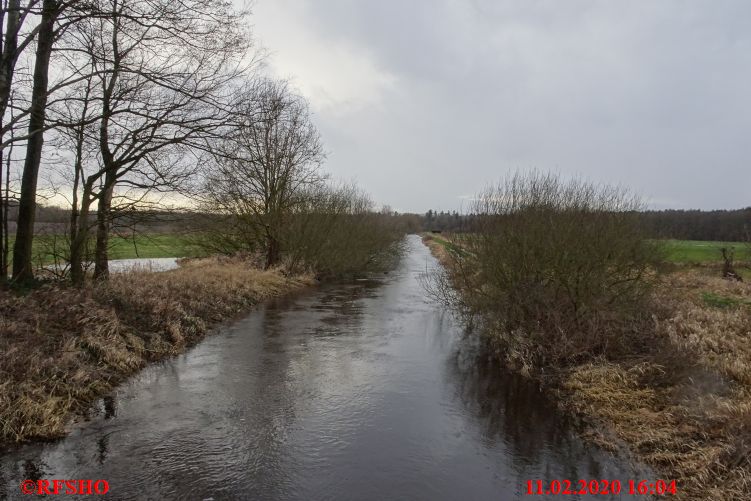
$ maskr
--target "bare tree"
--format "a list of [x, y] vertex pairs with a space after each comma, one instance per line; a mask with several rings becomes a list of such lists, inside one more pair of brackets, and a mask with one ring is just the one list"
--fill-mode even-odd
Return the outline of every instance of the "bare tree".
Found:
[[55, 36], [55, 23], [62, 10], [63, 3], [57, 0], [43, 0], [43, 6], [39, 25], [30, 114], [29, 135], [22, 179], [17, 220], [17, 228], [13, 256], [13, 279], [18, 281], [33, 278], [32, 265], [32, 247], [36, 206], [36, 192], [44, 138], [44, 128], [46, 117], [50, 59]]
[[281, 259], [285, 225], [296, 208], [305, 202], [305, 193], [311, 187], [321, 183], [323, 179], [320, 169], [324, 154], [319, 134], [312, 121], [305, 100], [291, 93], [286, 82], [263, 80], [256, 84], [243, 108], [243, 119], [221, 146], [215, 167], [208, 177], [206, 185], [208, 207], [215, 212], [231, 216], [231, 222], [245, 232], [251, 246], [259, 242], [263, 249], [266, 268], [276, 265]]
[[[36, 210], [37, 183], [41, 164], [49, 96], [54, 89], [62, 88], [78, 79], [76, 74], [71, 81], [64, 79], [51, 89], [49, 85], [50, 62], [56, 39], [71, 26], [87, 16], [96, 15], [97, 9], [93, 3], [76, 0], [43, 0], [29, 2], [22, 9], [17, 1], [9, 1], [7, 36], [1, 70], [4, 74], [0, 83], [0, 106], [4, 115], [9, 99], [16, 61], [21, 52], [32, 40], [36, 38], [36, 48], [30, 104], [0, 129], [0, 149], [9, 145], [2, 135], [28, 115], [28, 133], [23, 137], [12, 136], [13, 141], [26, 140], [26, 152], [20, 188], [16, 235], [13, 254], [13, 280], [21, 281], [33, 278], [32, 263], [32, 248]], [[25, 20], [30, 13], [39, 18], [39, 24], [23, 37], [22, 43], [18, 44], [18, 36]], [[72, 15], [62, 19], [63, 12], [72, 10]]]
[[3, 1], [0, 10], [0, 164], [5, 163], [5, 176], [0, 168], [0, 188], [5, 181], [4, 189], [5, 193], [0, 205], [0, 278], [4, 279], [7, 275], [8, 257], [8, 222], [11, 152], [5, 152], [2, 144], [6, 130], [3, 123], [10, 100], [16, 65], [19, 57], [36, 36], [37, 29], [24, 33], [23, 30], [26, 20], [41, 0], [31, 0], [22, 6], [19, 0]]
[[82, 250], [90, 235], [92, 208], [96, 208], [95, 277], [104, 278], [108, 275], [108, 244], [113, 216], [113, 200], [125, 207], [143, 206], [149, 192], [177, 188], [195, 171], [197, 154], [191, 152], [209, 151], [236, 114], [238, 92], [253, 61], [249, 59], [250, 39], [244, 24], [245, 13], [234, 11], [230, 2], [207, 3], [196, 0], [106, 0], [98, 3], [98, 15], [77, 23], [67, 34], [68, 71], [78, 71], [87, 75], [69, 92], [55, 111], [56, 123], [65, 130], [74, 161], [71, 227], [71, 268], [74, 281], [83, 281]]
[[38, 34], [41, 24], [37, 25], [34, 29], [24, 31], [27, 19], [40, 14], [40, 7], [43, 0], [30, 0], [21, 4], [20, 0], [4, 0], [0, 9], [0, 120], [5, 117], [5, 113], [9, 103], [14, 79], [16, 65], [20, 56], [33, 41]]

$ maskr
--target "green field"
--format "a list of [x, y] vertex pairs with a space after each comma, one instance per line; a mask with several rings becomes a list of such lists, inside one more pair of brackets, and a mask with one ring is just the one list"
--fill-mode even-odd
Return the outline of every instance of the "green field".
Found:
[[667, 261], [677, 263], [697, 263], [722, 262], [722, 258], [720, 249], [724, 247], [734, 249], [736, 261], [747, 261], [751, 260], [751, 244], [740, 242], [726, 242], [704, 241], [682, 240], [662, 240], [665, 249]]
[[204, 255], [203, 250], [193, 244], [183, 236], [171, 234], [141, 234], [134, 238], [111, 237], [109, 255], [110, 259], [149, 258], [174, 257], [198, 257]]
[[[199, 257], [206, 254], [203, 250], [181, 235], [171, 234], [138, 234], [134, 237], [111, 236], [110, 241], [109, 259], [184, 257]], [[53, 248], [57, 247], [57, 253], [67, 255], [66, 240], [63, 236], [41, 236], [34, 239], [33, 255], [35, 263], [50, 264], [54, 262], [54, 253]], [[13, 239], [10, 239], [10, 244], [12, 260]]]

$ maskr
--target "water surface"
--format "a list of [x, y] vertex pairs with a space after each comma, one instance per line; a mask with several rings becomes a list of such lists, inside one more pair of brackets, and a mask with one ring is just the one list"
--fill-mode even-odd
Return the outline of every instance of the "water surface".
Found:
[[109, 260], [108, 265], [110, 273], [118, 273], [130, 271], [148, 271], [157, 272], [168, 271], [179, 267], [177, 260], [180, 258], [170, 257], [165, 258], [141, 258], [123, 259]]
[[[408, 238], [408, 252], [397, 270], [381, 278], [322, 288], [270, 304], [223, 329], [184, 355], [150, 367], [103, 399], [89, 421], [77, 427], [67, 439], [51, 444], [37, 444], [4, 454], [0, 460], [0, 496], [23, 499], [18, 486], [25, 479], [108, 479], [111, 499], [296, 499], [419, 500], [542, 499], [546, 496], [525, 496], [526, 480], [641, 478], [625, 463], [583, 443], [548, 399], [529, 381], [506, 374], [462, 339], [461, 331], [449, 314], [426, 299], [419, 276], [436, 263], [416, 236]], [[552, 499], [585, 499], [577, 496], [548, 496]]]

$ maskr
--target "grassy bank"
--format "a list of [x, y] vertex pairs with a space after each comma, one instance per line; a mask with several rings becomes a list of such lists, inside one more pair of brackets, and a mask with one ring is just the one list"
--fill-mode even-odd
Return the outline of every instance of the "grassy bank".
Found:
[[150, 362], [179, 353], [204, 337], [212, 326], [252, 307], [266, 299], [312, 284], [311, 278], [301, 276], [290, 278], [277, 270], [263, 271], [249, 267], [245, 262], [211, 258], [193, 261], [176, 270], [163, 273], [132, 273], [115, 275], [109, 282], [92, 285], [79, 289], [59, 284], [44, 286], [22, 296], [0, 289], [0, 441], [5, 442], [55, 438], [64, 435], [71, 418], [128, 376]]
[[[628, 350], [617, 350], [567, 366], [546, 367], [543, 381], [549, 391], [557, 395], [560, 406], [587, 425], [586, 435], [601, 445], [614, 450], [625, 444], [636, 458], [652, 466], [661, 478], [679, 481], [679, 499], [751, 499], [751, 346], [748, 341], [751, 334], [751, 285], [719, 279], [719, 267], [705, 266], [682, 266], [662, 277], [652, 295], [652, 325], [633, 333], [634, 345]], [[426, 243], [444, 265], [451, 266], [454, 246], [449, 236], [430, 236], [425, 237]]]
[[595, 425], [601, 443], [611, 443], [613, 438], [624, 441], [637, 456], [651, 465], [664, 476], [679, 481], [682, 499], [749, 499], [751, 495], [751, 346], [748, 341], [751, 334], [751, 286], [721, 279], [704, 269], [687, 269], [667, 275], [654, 297], [656, 307], [654, 336], [647, 349], [630, 358], [593, 361], [567, 370], [558, 382], [558, 390], [569, 409]]

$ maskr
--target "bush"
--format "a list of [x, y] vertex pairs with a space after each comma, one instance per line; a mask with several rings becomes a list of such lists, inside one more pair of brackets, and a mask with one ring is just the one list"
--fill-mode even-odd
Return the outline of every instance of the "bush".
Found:
[[[375, 212], [370, 198], [354, 186], [319, 183], [300, 191], [287, 211], [277, 216], [282, 223], [274, 234], [282, 265], [292, 273], [313, 271], [319, 278], [339, 278], [390, 269], [399, 253], [400, 243], [412, 221], [388, 212]], [[264, 219], [259, 215], [241, 210], [234, 212], [210, 210], [201, 215], [192, 243], [210, 253], [244, 256], [247, 260], [263, 266], [266, 242], [257, 229], [264, 226]]]
[[640, 201], [623, 189], [586, 183], [579, 180], [565, 181], [554, 175], [534, 172], [530, 174], [515, 174], [480, 194], [473, 205], [476, 216], [473, 229], [455, 240], [463, 252], [451, 252], [449, 280], [460, 290], [460, 303], [465, 313], [479, 316], [488, 324], [499, 346], [510, 361], [528, 368], [561, 365], [592, 354], [600, 354], [635, 343], [631, 334], [642, 328], [647, 312], [646, 301], [655, 276], [652, 270], [659, 260], [661, 250], [644, 236], [636, 213], [641, 207]]
[[282, 240], [285, 248], [290, 269], [297, 270], [304, 268], [314, 270], [319, 277], [342, 277], [371, 272], [384, 271], [392, 267], [394, 259], [399, 255], [400, 243], [404, 233], [400, 219], [391, 214], [374, 212], [369, 197], [353, 186], [323, 186], [306, 194], [305, 200], [291, 216]]

